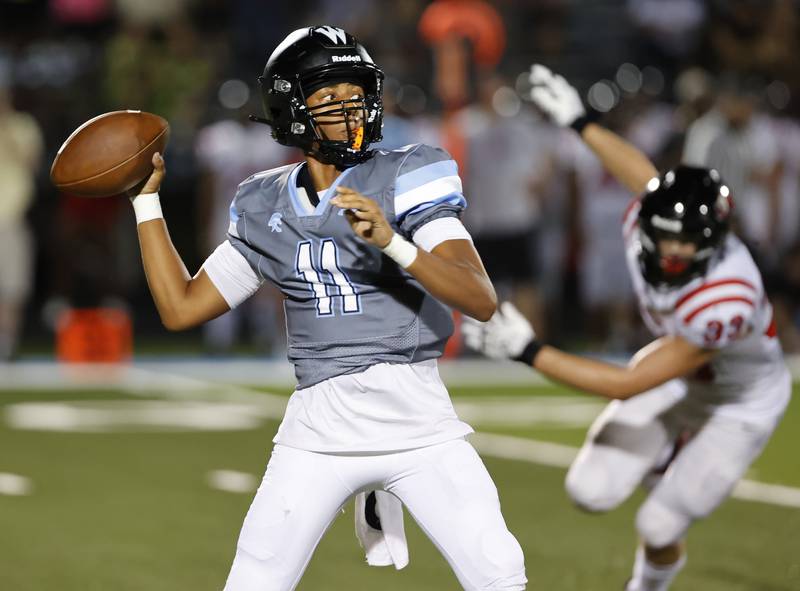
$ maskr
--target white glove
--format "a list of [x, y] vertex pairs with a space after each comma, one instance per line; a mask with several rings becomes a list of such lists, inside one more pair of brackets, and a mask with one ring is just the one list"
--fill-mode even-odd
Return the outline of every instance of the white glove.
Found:
[[468, 317], [463, 316], [462, 331], [466, 344], [471, 348], [482, 353], [486, 356], [495, 359], [513, 359], [519, 356], [530, 342], [535, 338], [535, 331], [525, 317], [509, 302], [503, 302], [490, 320], [484, 323]]
[[587, 114], [579, 93], [562, 76], [554, 74], [549, 68], [539, 64], [533, 64], [528, 78], [532, 86], [530, 93], [531, 100], [541, 109], [550, 116], [557, 125], [564, 127], [569, 127], [577, 120]]

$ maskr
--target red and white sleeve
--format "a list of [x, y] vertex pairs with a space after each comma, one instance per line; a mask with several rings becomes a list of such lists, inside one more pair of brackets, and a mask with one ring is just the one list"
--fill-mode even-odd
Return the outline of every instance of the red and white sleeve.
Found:
[[747, 336], [752, 332], [757, 309], [763, 296], [760, 287], [743, 278], [729, 277], [707, 282], [684, 295], [677, 302], [675, 307], [679, 335], [702, 348], [719, 349]]

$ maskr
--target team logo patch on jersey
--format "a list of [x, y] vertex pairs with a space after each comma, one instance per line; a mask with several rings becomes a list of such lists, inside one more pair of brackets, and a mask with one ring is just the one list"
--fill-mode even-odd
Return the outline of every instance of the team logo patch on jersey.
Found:
[[278, 212], [273, 213], [268, 222], [268, 226], [269, 226], [272, 232], [278, 232], [278, 233], [282, 232], [281, 223], [282, 225], [282, 214]]

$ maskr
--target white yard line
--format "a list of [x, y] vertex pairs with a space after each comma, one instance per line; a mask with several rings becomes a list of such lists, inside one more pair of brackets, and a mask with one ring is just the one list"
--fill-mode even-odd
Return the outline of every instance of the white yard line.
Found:
[[28, 478], [20, 475], [9, 473], [0, 473], [0, 495], [17, 496], [25, 496], [31, 494], [33, 487], [32, 481]]
[[[578, 448], [566, 445], [517, 437], [485, 433], [476, 433], [470, 436], [470, 441], [481, 455], [565, 469], [569, 466], [578, 452]], [[767, 484], [743, 479], [738, 484], [731, 496], [736, 499], [792, 508], [800, 508], [800, 489], [779, 485]], [[230, 492], [251, 493], [257, 486], [257, 477], [251, 474], [226, 470], [219, 470], [209, 473], [207, 477], [210, 487]]]
[[747, 500], [781, 506], [796, 508], [800, 508], [800, 489], [786, 486], [762, 483], [748, 480], [742, 480], [737, 485], [732, 496], [741, 500]]
[[[476, 433], [470, 437], [470, 441], [482, 455], [561, 468], [568, 468], [578, 451], [576, 447], [511, 436], [483, 433]], [[794, 508], [800, 508], [800, 489], [791, 487], [764, 483], [748, 480], [741, 480], [731, 495], [736, 499]]]
[[486, 426], [506, 426], [554, 428], [587, 428], [605, 407], [605, 403], [598, 399], [585, 396], [509, 396], [459, 397], [452, 400], [459, 417], [466, 422], [480, 424]]
[[[258, 429], [262, 426], [265, 415], [262, 409], [252, 404], [197, 400], [83, 400], [43, 402], [22, 402], [5, 405], [1, 418], [13, 429], [55, 432], [104, 433], [132, 433], [166, 431], [233, 431]], [[266, 417], [271, 419], [273, 413], [269, 412]]]
[[252, 493], [257, 489], [259, 482], [258, 477], [252, 474], [244, 472], [231, 470], [215, 470], [210, 472], [205, 476], [208, 484], [211, 488], [227, 492], [238, 493]]
[[566, 445], [540, 441], [519, 437], [478, 432], [468, 437], [471, 443], [482, 455], [560, 468], [567, 468], [576, 456], [578, 448]]

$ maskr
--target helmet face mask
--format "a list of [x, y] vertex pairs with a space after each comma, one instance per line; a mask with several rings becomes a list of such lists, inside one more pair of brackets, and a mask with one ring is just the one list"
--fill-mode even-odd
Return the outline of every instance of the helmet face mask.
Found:
[[[732, 207], [729, 189], [721, 181], [716, 170], [680, 166], [651, 181], [642, 197], [639, 215], [639, 261], [642, 274], [648, 283], [657, 287], [675, 287], [683, 285], [695, 278], [704, 275], [713, 256], [722, 249], [729, 229], [729, 218]], [[676, 247], [665, 250], [663, 245], [671, 243]], [[681, 248], [681, 245], [693, 245], [694, 248]]]
[[[325, 163], [342, 168], [353, 166], [370, 158], [369, 144], [380, 141], [383, 115], [382, 96], [383, 73], [373, 62], [366, 50], [351, 35], [332, 27], [311, 27], [293, 32], [278, 47], [269, 58], [263, 75], [259, 78], [267, 123], [272, 127], [273, 138], [281, 144], [299, 147], [306, 153]], [[332, 101], [310, 107], [307, 100], [315, 91], [325, 86], [333, 86], [345, 81], [363, 88], [363, 96], [337, 101]], [[329, 139], [324, 132], [324, 127], [343, 122], [347, 131], [347, 139]], [[352, 119], [360, 119], [360, 126], [352, 126]]]
[[[330, 145], [336, 150], [342, 151], [346, 154], [352, 153], [358, 154], [364, 142], [364, 130], [368, 117], [367, 103], [363, 91], [359, 91], [346, 99], [319, 101], [314, 105], [310, 104], [313, 96], [307, 96], [304, 100], [307, 117], [315, 133], [315, 139], [313, 143], [318, 149], [329, 149]], [[337, 126], [345, 131], [345, 138], [332, 137], [328, 130]], [[341, 83], [335, 83], [331, 85], [325, 85], [319, 90], [326, 90], [330, 86], [337, 88]], [[348, 84], [348, 88], [355, 88], [355, 82]]]

